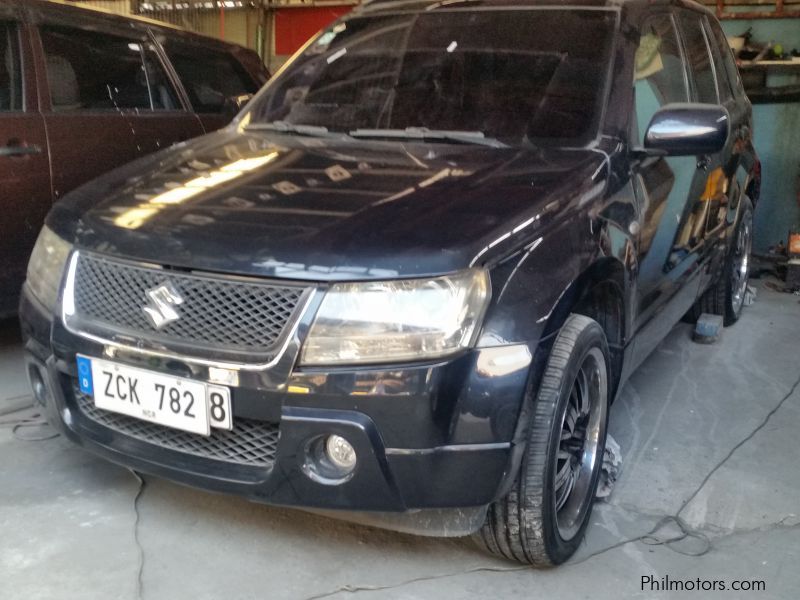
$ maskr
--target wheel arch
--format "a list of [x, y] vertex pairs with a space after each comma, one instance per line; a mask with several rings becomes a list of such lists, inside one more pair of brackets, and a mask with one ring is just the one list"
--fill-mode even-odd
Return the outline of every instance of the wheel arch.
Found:
[[[564, 288], [549, 313], [537, 346], [529, 372], [526, 399], [522, 404], [512, 442], [513, 446], [507, 476], [498, 491], [498, 497], [505, 495], [514, 481], [519, 470], [526, 445], [534, 407], [530, 398], [538, 387], [546, 368], [552, 346], [558, 333], [572, 313], [582, 314], [596, 320], [603, 328], [609, 343], [609, 349], [612, 368], [612, 383], [609, 397], [612, 401], [620, 385], [623, 366], [624, 349], [629, 333], [630, 311], [628, 298], [629, 276], [623, 263], [614, 257], [605, 256], [598, 259], [584, 269]], [[611, 311], [610, 318], [604, 318], [603, 308]]]
[[560, 296], [547, 321], [541, 339], [550, 339], [555, 336], [572, 313], [582, 314], [597, 321], [604, 330], [608, 342], [611, 361], [611, 374], [612, 382], [611, 399], [616, 394], [622, 373], [624, 349], [628, 339], [630, 308], [626, 291], [629, 285], [629, 279], [625, 268], [621, 261], [613, 257], [603, 257], [592, 264], [573, 280]]

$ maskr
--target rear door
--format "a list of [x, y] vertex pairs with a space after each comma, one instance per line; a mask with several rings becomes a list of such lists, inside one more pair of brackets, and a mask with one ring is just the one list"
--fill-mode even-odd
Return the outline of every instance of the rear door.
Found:
[[43, 119], [39, 112], [34, 63], [31, 48], [28, 28], [18, 17], [12, 5], [0, 5], [0, 212], [0, 315], [14, 309], [23, 280], [29, 255], [51, 203], [50, 173], [47, 151], [47, 142]]
[[200, 118], [206, 131], [210, 132], [228, 124], [238, 111], [233, 101], [236, 97], [256, 93], [262, 82], [256, 80], [227, 49], [199, 44], [181, 39], [166, 38], [162, 44], [168, 58], [181, 81], [193, 109]]

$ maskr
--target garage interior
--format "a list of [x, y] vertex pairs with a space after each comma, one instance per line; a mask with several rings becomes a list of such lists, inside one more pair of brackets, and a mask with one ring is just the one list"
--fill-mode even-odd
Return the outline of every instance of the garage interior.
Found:
[[[796, 599], [800, 576], [800, 477], [797, 435], [800, 424], [800, 278], [791, 247], [800, 240], [800, 51], [800, 4], [800, 0], [707, 0], [720, 17], [725, 33], [733, 39], [747, 32], [754, 43], [784, 46], [788, 59], [745, 61], [739, 66], [753, 105], [756, 148], [762, 163], [761, 200], [755, 213], [750, 303], [740, 321], [711, 344], [694, 343], [690, 323], [678, 324], [625, 385], [611, 409], [609, 431], [620, 447], [622, 464], [610, 497], [597, 501], [586, 536], [577, 554], [559, 569], [535, 570], [484, 555], [466, 540], [422, 538], [338, 521], [305, 512], [250, 503], [242, 499], [188, 488], [103, 461], [64, 439], [48, 426], [29, 389], [18, 320], [0, 320], [0, 599], [9, 600], [39, 598], [154, 598], [315, 600], [322, 598], [562, 598], [683, 597], [642, 591], [640, 581], [644, 576], [765, 581], [767, 591], [750, 593], [755, 597]], [[353, 7], [345, 2], [196, 2], [97, 0], [77, 4], [166, 21], [255, 49], [273, 73], [308, 37]]]
[[[795, 598], [799, 578], [795, 566], [800, 557], [800, 512], [798, 508], [797, 431], [800, 426], [800, 394], [796, 350], [800, 319], [799, 297], [758, 286], [758, 298], [738, 324], [709, 346], [691, 342], [691, 325], [678, 325], [633, 377], [611, 408], [610, 432], [622, 448], [623, 467], [610, 499], [596, 503], [584, 544], [568, 563], [554, 570], [537, 571], [483, 555], [467, 541], [423, 538], [350, 524], [299, 511], [252, 504], [240, 499], [194, 490], [148, 476], [141, 481], [130, 471], [99, 459], [51, 432], [36, 409], [28, 408], [0, 416], [0, 449], [3, 484], [0, 488], [1, 565], [5, 598], [271, 598], [292, 600], [326, 598], [502, 598], [519, 596], [615, 599], [639, 592], [640, 578], [645, 575], [766, 580], [768, 598]], [[16, 324], [4, 323], [0, 359], [3, 412], [30, 400]]]

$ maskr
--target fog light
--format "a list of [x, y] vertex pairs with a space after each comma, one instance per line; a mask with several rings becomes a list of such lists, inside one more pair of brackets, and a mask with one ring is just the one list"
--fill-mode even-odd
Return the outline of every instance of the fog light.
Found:
[[337, 435], [331, 435], [326, 439], [325, 446], [326, 454], [331, 463], [336, 466], [345, 471], [349, 471], [353, 469], [356, 463], [356, 454], [354, 449], [350, 443], [342, 437]]

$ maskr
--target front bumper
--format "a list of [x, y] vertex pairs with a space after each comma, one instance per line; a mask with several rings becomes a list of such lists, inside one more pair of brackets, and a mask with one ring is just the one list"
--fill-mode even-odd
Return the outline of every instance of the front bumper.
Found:
[[[527, 368], [500, 375], [480, 373], [480, 349], [445, 362], [368, 369], [292, 371], [287, 382], [267, 388], [246, 377], [232, 391], [234, 421], [275, 429], [270, 463], [250, 464], [196, 449], [208, 441], [193, 434], [180, 434], [192, 448], [146, 436], [123, 422], [98, 418], [99, 409], [89, 410], [77, 387], [76, 354], [109, 358], [103, 345], [68, 332], [25, 292], [20, 305], [28, 373], [38, 400], [45, 405], [49, 420], [68, 438], [104, 458], [133, 469], [208, 490], [237, 494], [255, 501], [325, 511], [342, 511], [336, 515], [385, 527], [430, 535], [463, 535], [479, 528], [486, 506], [498, 497], [513, 474], [512, 463], [513, 438], [527, 381]], [[308, 476], [308, 441], [332, 434], [344, 436], [354, 447], [359, 461], [351, 477], [334, 485]], [[190, 366], [177, 361], [155, 361], [149, 358], [147, 368], [185, 376]], [[129, 356], [115, 356], [115, 360], [134, 364]], [[259, 445], [261, 437], [248, 441]]]

